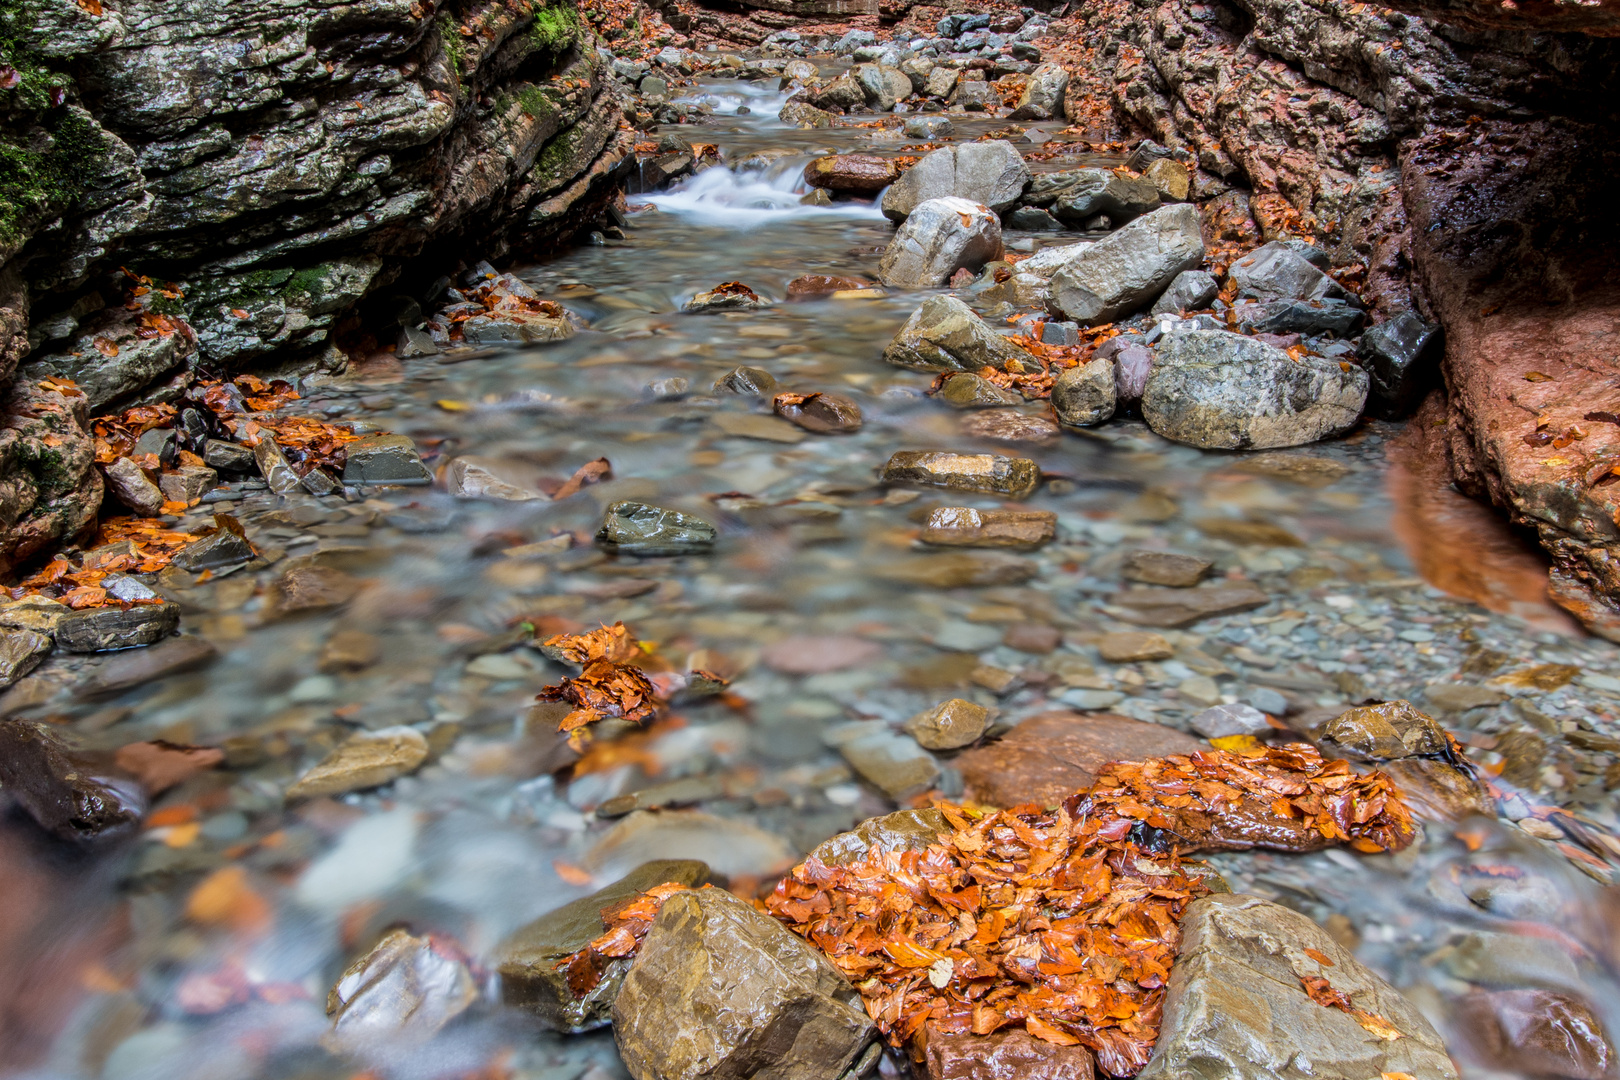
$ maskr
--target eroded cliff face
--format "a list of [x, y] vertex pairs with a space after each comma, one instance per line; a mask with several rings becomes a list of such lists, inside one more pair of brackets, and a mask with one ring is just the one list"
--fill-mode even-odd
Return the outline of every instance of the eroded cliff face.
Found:
[[[140, 391], [198, 362], [214, 367], [271, 366], [328, 349], [347, 318], [375, 332], [425, 298], [425, 287], [469, 254], [494, 258], [515, 247], [543, 248], [589, 226], [612, 195], [633, 142], [594, 42], [570, 3], [539, 0], [242, 0], [228, 4], [138, 0], [0, 0], [0, 374], [32, 383], [53, 375], [84, 385], [93, 408]], [[0, 522], [20, 535], [32, 512], [12, 458], [0, 462]]]
[[1298, 231], [1329, 247], [1337, 264], [1365, 266], [1367, 299], [1377, 318], [1410, 309], [1446, 329], [1444, 372], [1454, 473], [1462, 489], [1488, 499], [1538, 535], [1555, 560], [1551, 593], [1600, 633], [1620, 638], [1620, 535], [1614, 466], [1620, 459], [1620, 272], [1612, 255], [1620, 221], [1612, 132], [1620, 107], [1620, 40], [1614, 39], [1616, 8], [1608, 3], [1499, 5], [1401, 0], [1398, 10], [1330, 0], [1171, 0], [1161, 4], [1109, 3], [1084, 13], [1090, 26], [1111, 35], [1092, 53], [1085, 86], [1110, 96], [1117, 115], [1165, 144], [1189, 150], [1200, 166], [1195, 186], [1213, 233], [1247, 226], [1269, 237]]

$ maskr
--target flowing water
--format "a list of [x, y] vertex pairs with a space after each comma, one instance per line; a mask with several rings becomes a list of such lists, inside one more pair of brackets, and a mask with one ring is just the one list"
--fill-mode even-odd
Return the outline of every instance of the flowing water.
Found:
[[[394, 1076], [508, 1075], [546, 1080], [624, 1076], [608, 1033], [560, 1039], [499, 1005], [492, 977], [481, 973], [483, 1001], [428, 1046], [348, 1062], [321, 1049], [326, 989], [383, 928], [400, 922], [453, 940], [479, 965], [510, 930], [651, 857], [700, 856], [737, 881], [763, 880], [823, 838], [894, 805], [852, 775], [833, 745], [839, 724], [899, 721], [950, 695], [994, 705], [1005, 724], [1053, 707], [1101, 708], [1177, 727], [1213, 700], [1251, 701], [1272, 712], [1422, 694], [1425, 685], [1459, 680], [1490, 691], [1440, 716], [1528, 813], [1534, 806], [1567, 805], [1612, 834], [1617, 821], [1605, 774], [1614, 759], [1564, 735], [1614, 736], [1620, 668], [1613, 646], [1585, 638], [1522, 589], [1497, 613], [1428, 586], [1396, 536], [1425, 537], [1422, 504], [1388, 485], [1394, 425], [1370, 423], [1346, 439], [1260, 459], [1171, 445], [1129, 419], [1081, 435], [1025, 424], [1026, 441], [997, 440], [985, 417], [928, 397], [929, 376], [884, 366], [879, 353], [922, 297], [909, 293], [782, 303], [788, 280], [807, 274], [871, 275], [892, 228], [870, 203], [799, 206], [799, 170], [825, 148], [900, 150], [895, 131], [799, 131], [777, 123], [775, 91], [721, 81], [700, 88], [719, 122], [699, 130], [743, 168], [712, 167], [633, 212], [628, 237], [515, 271], [593, 327], [556, 346], [400, 361], [384, 354], [305, 391], [307, 409], [411, 435], [433, 466], [471, 454], [515, 486], [552, 489], [591, 459], [609, 458], [614, 478], [561, 501], [479, 502], [424, 488], [388, 490], [359, 502], [254, 496], [233, 505], [257, 545], [285, 562], [203, 583], [171, 570], [160, 584], [222, 655], [210, 666], [103, 699], [55, 698], [29, 708], [89, 750], [154, 739], [228, 746], [234, 767], [195, 776], [162, 797], [142, 837], [112, 861], [69, 860], [17, 828], [0, 834], [7, 872], [0, 886], [0, 1060], [30, 1076], [135, 1080], [358, 1075], [367, 1066]], [[1574, 988], [1619, 1032], [1620, 902], [1556, 847], [1506, 823], [1427, 827], [1423, 842], [1397, 856], [1237, 854], [1216, 859], [1235, 889], [1272, 897], [1317, 918], [1435, 1019], [1469, 1076], [1500, 1073], [1458, 1017], [1482, 948], [1534, 985]], [[535, 692], [568, 674], [522, 642], [521, 624], [562, 629], [618, 620], [673, 659], [735, 676], [729, 697], [678, 709], [680, 719], [592, 752], [565, 783], [552, 775], [554, 739], [524, 726]], [[920, 512], [937, 505], [1001, 506], [999, 500], [881, 488], [874, 473], [896, 449], [997, 451], [1036, 458], [1049, 479], [1025, 506], [1057, 512], [1058, 541], [1029, 556], [1038, 572], [1021, 586], [946, 588], [914, 543]], [[1125, 553], [1144, 547], [1197, 553], [1274, 597], [1264, 608], [1169, 632], [1176, 658], [1116, 666], [1097, 657], [1098, 635], [1127, 628], [1107, 611]], [[714, 380], [741, 363], [770, 370], [783, 389], [836, 391], [859, 402], [866, 421], [859, 433], [774, 442], [727, 436], [714, 417], [769, 409], [757, 399], [710, 394]], [[284, 807], [287, 784], [350, 732], [405, 724], [427, 732], [437, 756], [417, 773], [376, 791]], [[589, 542], [608, 502], [639, 497], [708, 517], [721, 531], [712, 555], [645, 559], [606, 557]], [[267, 620], [262, 587], [298, 561], [336, 567], [365, 583], [344, 608]], [[688, 778], [687, 811], [613, 819], [595, 813], [609, 798]], [[780, 302], [768, 310], [693, 317], [678, 310], [693, 294], [732, 279]], [[1019, 676], [1000, 697], [983, 687], [985, 667]], [[205, 880], [230, 901], [211, 906], [195, 892]], [[674, 377], [689, 381], [684, 396], [650, 388]], [[1450, 560], [1473, 558], [1460, 530]], [[947, 760], [940, 790], [961, 790]], [[1038, 401], [1008, 411], [1044, 418]], [[70, 664], [41, 674], [71, 682]]]

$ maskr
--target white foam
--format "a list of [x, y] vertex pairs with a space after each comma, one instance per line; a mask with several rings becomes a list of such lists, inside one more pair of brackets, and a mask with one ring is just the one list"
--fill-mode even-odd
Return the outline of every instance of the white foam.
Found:
[[679, 183], [673, 190], [645, 198], [663, 212], [679, 215], [700, 224], [749, 229], [796, 218], [827, 217], [882, 219], [882, 214], [875, 203], [837, 202], [829, 206], [803, 206], [799, 200], [806, 190], [802, 172], [809, 156], [779, 159], [767, 166], [736, 170], [729, 166], [713, 166]]

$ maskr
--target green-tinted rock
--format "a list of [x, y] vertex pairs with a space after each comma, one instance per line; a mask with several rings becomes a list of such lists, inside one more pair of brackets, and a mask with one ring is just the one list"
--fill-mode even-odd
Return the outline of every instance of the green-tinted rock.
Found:
[[412, 441], [406, 436], [394, 434], [378, 434], [365, 437], [349, 445], [342, 479], [346, 485], [418, 485], [430, 483], [432, 479]]
[[501, 980], [504, 1003], [531, 1011], [549, 1026], [572, 1033], [605, 1026], [631, 958], [613, 959], [599, 984], [584, 999], [575, 999], [567, 987], [565, 973], [556, 970], [557, 963], [606, 931], [600, 913], [660, 884], [675, 882], [693, 887], [710, 875], [709, 867], [699, 860], [662, 860], [645, 863], [620, 880], [592, 894], [562, 906], [519, 929], [498, 947], [495, 961]]
[[923, 849], [952, 829], [938, 810], [930, 809], [903, 810], [863, 821], [853, 829], [830, 838], [813, 849], [808, 856], [830, 866], [852, 864], [873, 851], [894, 852]]
[[675, 894], [665, 903], [626, 976], [612, 1011], [615, 1038], [623, 1061], [634, 1080], [838, 1080], [877, 1036], [855, 990], [819, 951], [746, 902], [715, 888]]
[[708, 522], [688, 514], [639, 502], [621, 501], [609, 506], [596, 538], [607, 550], [634, 555], [675, 555], [704, 551], [711, 547], [717, 537], [717, 530]]

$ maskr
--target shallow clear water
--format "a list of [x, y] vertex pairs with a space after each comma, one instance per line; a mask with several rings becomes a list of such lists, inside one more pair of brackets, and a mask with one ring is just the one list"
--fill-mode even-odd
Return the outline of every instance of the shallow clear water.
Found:
[[[159, 799], [160, 824], [110, 863], [65, 859], [17, 828], [2, 834], [9, 879], [0, 884], [0, 990], [9, 1060], [32, 1076], [150, 1078], [355, 1075], [368, 1066], [404, 1077], [457, 1076], [494, 1064], [538, 1080], [622, 1075], [608, 1034], [558, 1039], [503, 1008], [486, 973], [483, 1002], [428, 1046], [348, 1062], [320, 1050], [326, 991], [345, 965], [394, 922], [453, 938], [478, 962], [512, 929], [651, 856], [698, 855], [736, 879], [764, 878], [827, 836], [894, 805], [853, 777], [826, 736], [851, 719], [897, 722], [950, 695], [994, 705], [1007, 723], [1052, 707], [1095, 706], [1178, 727], [1201, 708], [1199, 694], [1309, 706], [1418, 695], [1488, 649], [1504, 654], [1497, 667], [1463, 680], [1499, 687], [1501, 702], [1442, 717], [1486, 766], [1506, 764], [1530, 804], [1570, 806], [1612, 832], [1617, 822], [1603, 755], [1578, 752], [1561, 737], [1578, 729], [1615, 736], [1617, 653], [1531, 600], [1502, 615], [1426, 586], [1396, 536], [1427, 531], [1391, 493], [1389, 453], [1402, 429], [1381, 423], [1299, 454], [1336, 463], [1329, 483], [1303, 486], [1245, 458], [1171, 445], [1132, 420], [1040, 442], [1004, 442], [972, 432], [984, 417], [926, 397], [930, 376], [884, 366], [879, 355], [920, 295], [783, 303], [788, 280], [807, 273], [871, 276], [892, 228], [870, 204], [799, 207], [797, 172], [821, 148], [899, 150], [896, 132], [788, 130], [774, 120], [775, 90], [716, 82], [701, 91], [724, 119], [692, 133], [718, 142], [733, 163], [761, 151], [788, 151], [771, 165], [706, 171], [632, 215], [629, 238], [515, 271], [593, 326], [558, 346], [402, 361], [383, 355], [305, 392], [307, 408], [411, 435], [434, 467], [473, 454], [509, 483], [538, 491], [605, 455], [615, 477], [566, 500], [507, 503], [458, 499], [438, 489], [395, 489], [358, 502], [256, 496], [234, 506], [256, 544], [284, 561], [202, 584], [171, 570], [160, 585], [185, 607], [184, 628], [219, 645], [217, 662], [104, 700], [70, 696], [86, 661], [58, 661], [35, 677], [64, 691], [27, 708], [91, 750], [153, 738], [231, 746], [240, 767], [197, 776]], [[1236, 889], [1273, 897], [1324, 922], [1431, 1014], [1470, 1076], [1492, 1073], [1453, 1021], [1466, 990], [1441, 951], [1455, 934], [1487, 930], [1577, 944], [1578, 990], [1620, 1032], [1616, 898], [1549, 845], [1503, 823], [1461, 838], [1440, 827], [1399, 857], [1228, 855], [1217, 860]], [[670, 658], [734, 675], [733, 698], [680, 708], [680, 720], [594, 757], [565, 784], [545, 771], [549, 736], [524, 730], [535, 691], [569, 674], [519, 642], [523, 622], [558, 628], [622, 620]], [[1058, 513], [1058, 542], [1027, 556], [1038, 572], [1021, 586], [937, 588], [915, 542], [919, 511], [934, 505], [1002, 506], [998, 499], [880, 488], [875, 472], [896, 449], [988, 450], [1035, 458], [1049, 480], [1025, 505]], [[1098, 659], [1095, 635], [1126, 627], [1107, 611], [1124, 553], [1141, 547], [1196, 552], [1274, 596], [1267, 607], [1170, 632], [1175, 660], [1114, 666]], [[710, 396], [713, 382], [739, 363], [768, 369], [785, 389], [835, 391], [857, 400], [866, 418], [859, 433], [776, 443], [726, 436], [715, 415], [769, 409], [756, 399]], [[429, 766], [378, 791], [283, 808], [285, 786], [353, 729], [417, 725], [440, 752]], [[722, 538], [708, 557], [607, 558], [589, 543], [609, 501], [645, 497], [710, 519]], [[299, 561], [339, 568], [365, 585], [344, 608], [266, 622], [263, 587]], [[679, 833], [596, 816], [607, 799], [685, 776], [713, 781]], [[770, 646], [796, 637], [865, 641], [854, 662], [794, 675]], [[691, 295], [731, 279], [779, 302], [767, 311], [698, 316], [678, 313]], [[230, 915], [200, 918], [192, 894], [204, 876], [235, 865], [246, 871]], [[1505, 899], [1469, 899], [1480, 865], [1520, 867], [1531, 883]], [[1489, 680], [1546, 662], [1578, 665], [1583, 678], [1548, 690]], [[1540, 732], [1545, 763], [1518, 775], [1496, 750], [1524, 731]], [[1049, 655], [1008, 646], [1008, 628], [1055, 626], [1068, 642]], [[356, 669], [330, 662], [333, 636], [369, 634], [377, 660]], [[1298, 542], [1233, 542], [1227, 522], [1270, 523]], [[981, 665], [1021, 675], [1000, 698], [970, 680]], [[659, 401], [649, 385], [675, 376], [690, 381], [686, 397]], [[574, 546], [549, 553], [528, 546], [567, 534]]]

